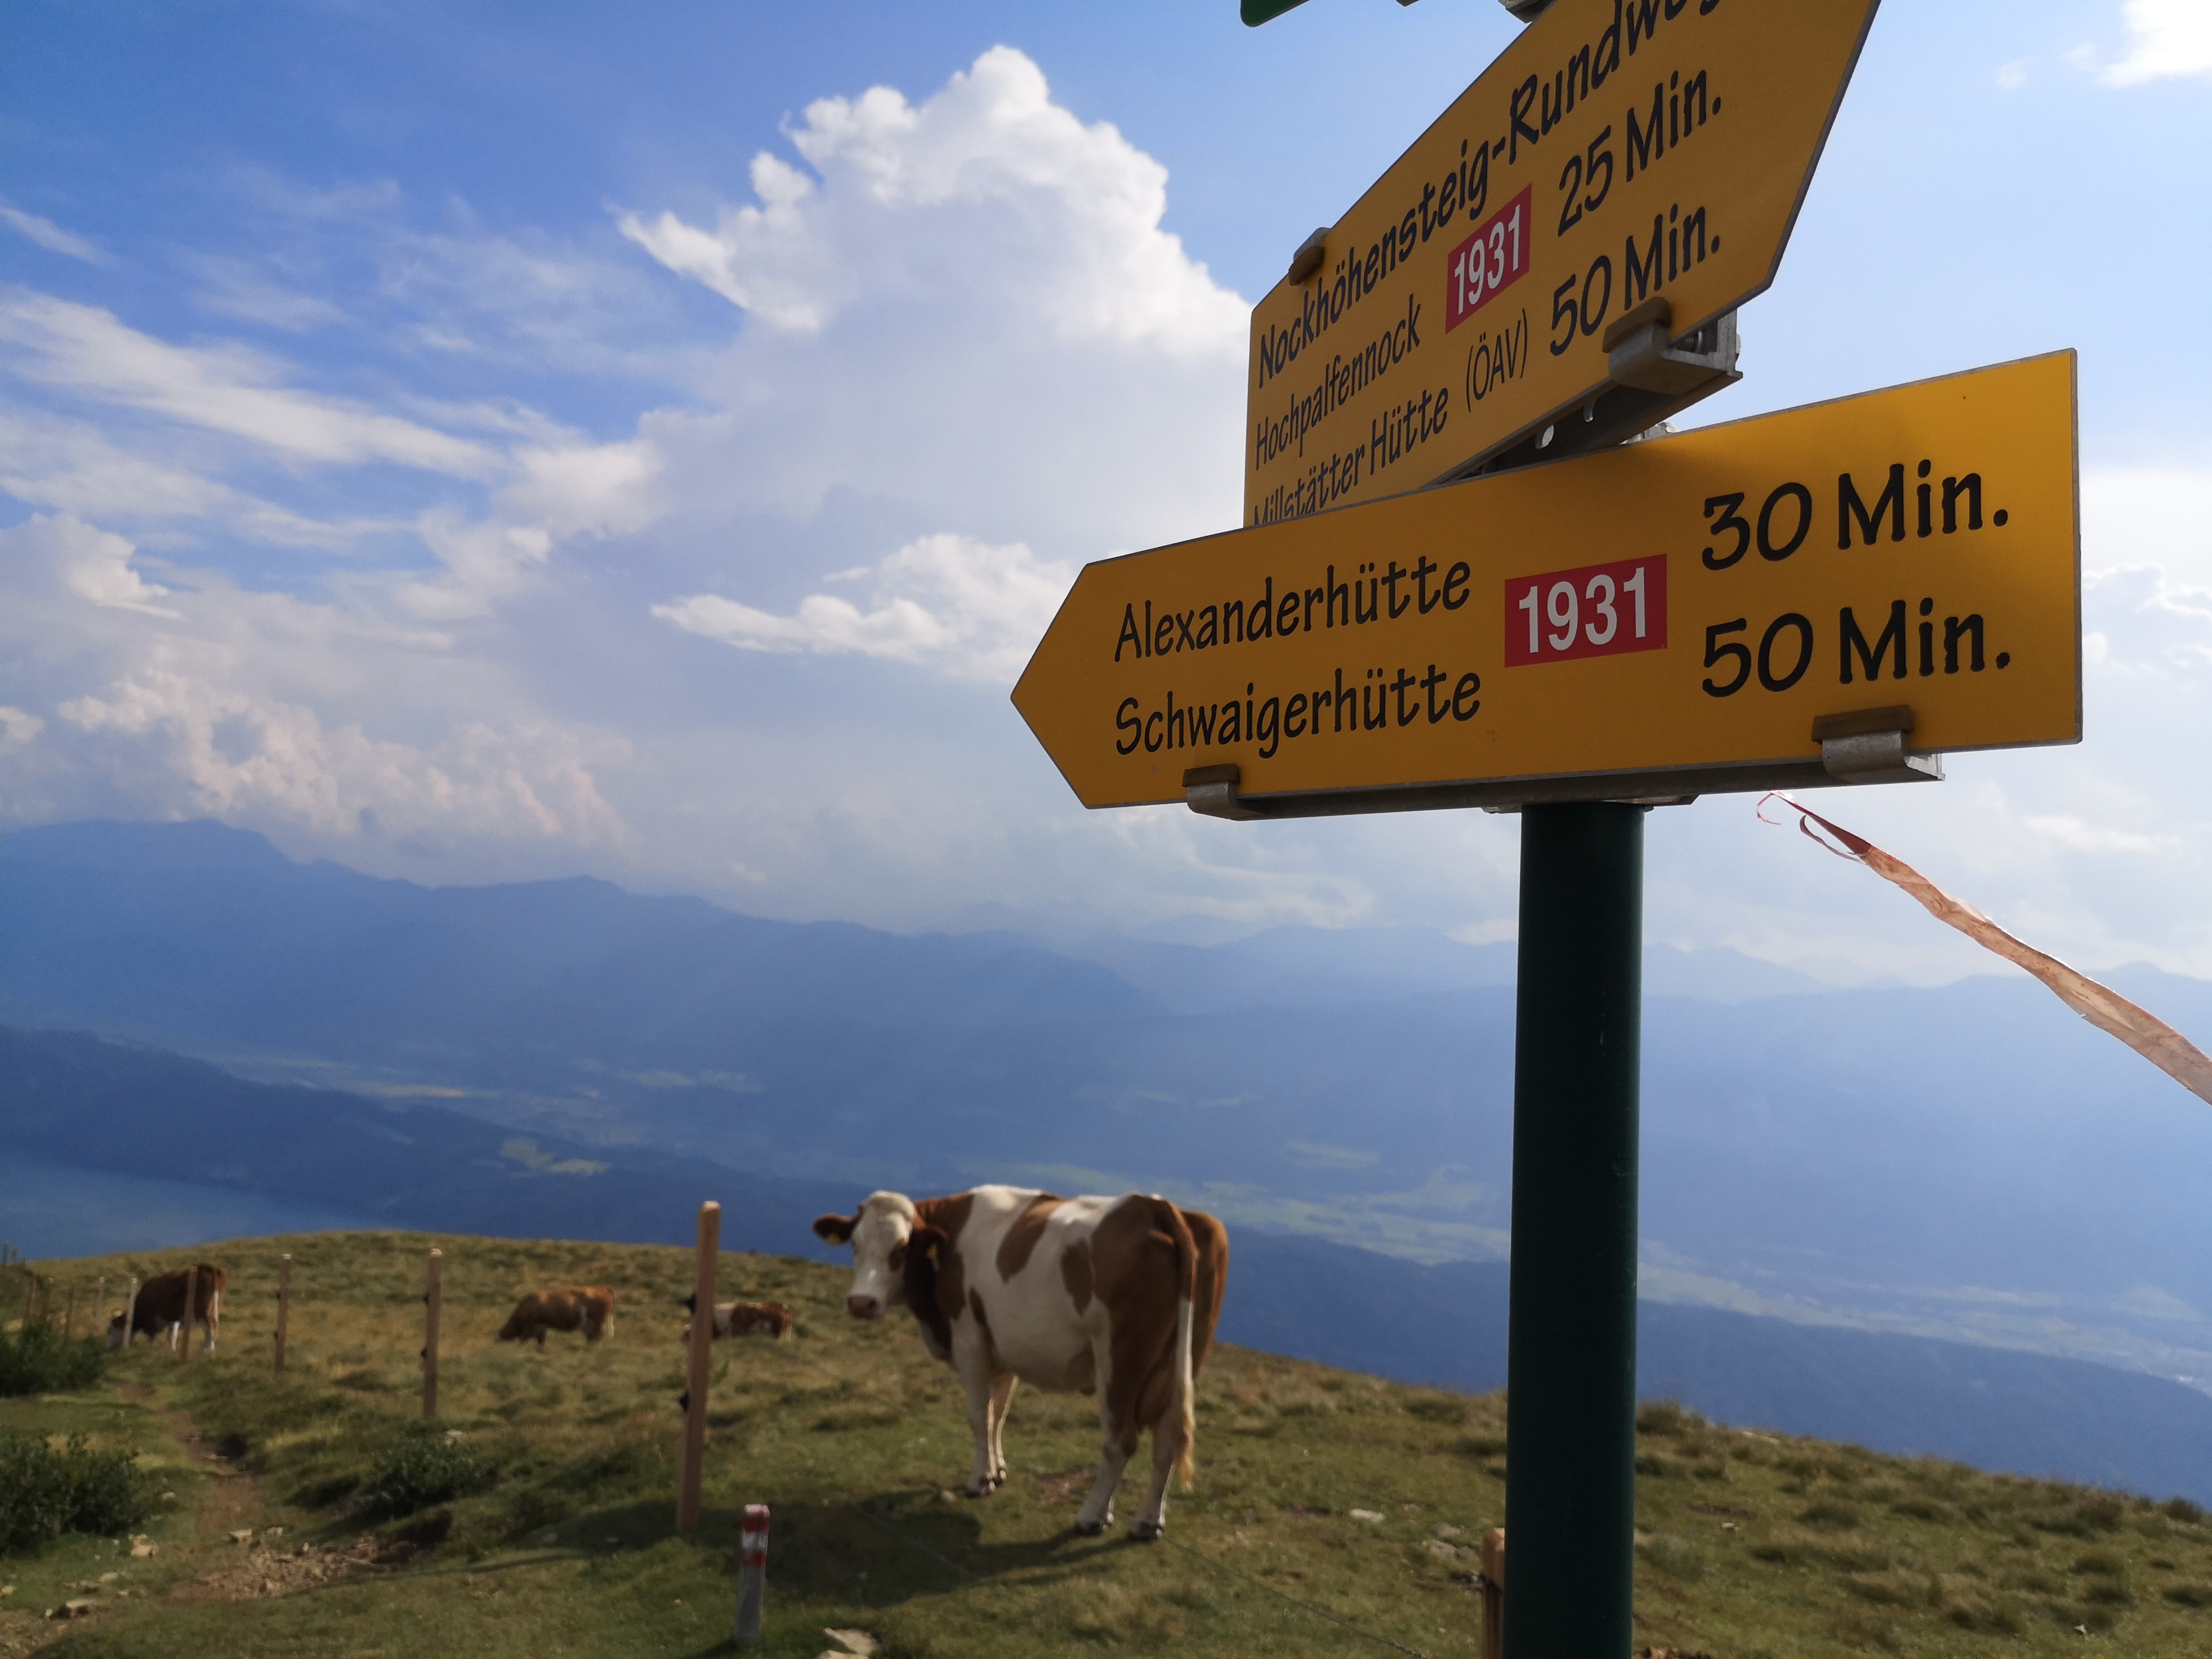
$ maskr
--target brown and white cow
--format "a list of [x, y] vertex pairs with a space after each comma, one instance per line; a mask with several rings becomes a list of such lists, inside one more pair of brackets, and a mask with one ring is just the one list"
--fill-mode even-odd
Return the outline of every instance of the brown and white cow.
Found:
[[560, 1287], [526, 1291], [495, 1339], [495, 1342], [526, 1342], [534, 1339], [542, 1351], [547, 1331], [570, 1332], [581, 1330], [588, 1345], [597, 1343], [612, 1330], [614, 1296], [610, 1286]]
[[173, 1351], [182, 1333], [186, 1307], [188, 1274], [198, 1278], [191, 1288], [192, 1319], [205, 1330], [204, 1352], [215, 1350], [227, 1273], [221, 1268], [204, 1262], [188, 1269], [178, 1269], [149, 1279], [139, 1288], [135, 1300], [127, 1310], [112, 1316], [105, 1343], [111, 1351], [125, 1347], [131, 1336], [143, 1333], [153, 1341], [166, 1334]]
[[847, 1305], [853, 1317], [871, 1321], [901, 1304], [915, 1315], [927, 1351], [955, 1369], [965, 1390], [975, 1455], [965, 1488], [971, 1498], [986, 1496], [1006, 1479], [1000, 1431], [1018, 1380], [1048, 1389], [1095, 1393], [1101, 1414], [1102, 1464], [1075, 1524], [1080, 1533], [1098, 1534], [1111, 1522], [1113, 1495], [1145, 1430], [1153, 1434], [1153, 1480], [1129, 1534], [1147, 1540], [1161, 1534], [1170, 1473], [1191, 1480], [1194, 1437], [1194, 1382], [1209, 1349], [1226, 1279], [1227, 1232], [1215, 1218], [1142, 1194], [1065, 1199], [1030, 1189], [988, 1185], [955, 1196], [914, 1200], [896, 1193], [875, 1192], [854, 1216], [823, 1215], [813, 1224], [818, 1237], [854, 1246], [855, 1273]]
[[[712, 1339], [715, 1340], [757, 1336], [781, 1341], [791, 1326], [792, 1316], [787, 1309], [779, 1304], [736, 1301], [714, 1304]], [[688, 1343], [691, 1334], [688, 1322], [682, 1339]]]

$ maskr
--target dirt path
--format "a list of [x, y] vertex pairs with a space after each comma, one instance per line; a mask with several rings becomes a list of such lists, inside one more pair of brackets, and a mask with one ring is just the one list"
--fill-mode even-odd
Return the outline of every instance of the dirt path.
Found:
[[113, 1385], [121, 1397], [149, 1406], [149, 1413], [159, 1431], [184, 1453], [191, 1462], [210, 1481], [207, 1498], [195, 1518], [194, 1532], [201, 1540], [249, 1528], [259, 1507], [256, 1478], [242, 1466], [244, 1444], [210, 1443], [198, 1433], [189, 1413], [180, 1407], [155, 1404], [155, 1391], [145, 1383], [119, 1378]]
[[[258, 1481], [243, 1462], [247, 1449], [241, 1442], [206, 1439], [182, 1407], [152, 1406], [149, 1412], [161, 1431], [180, 1449], [210, 1482], [205, 1500], [194, 1518], [194, 1542], [181, 1553], [195, 1571], [161, 1596], [161, 1606], [173, 1607], [283, 1595], [355, 1578], [383, 1576], [441, 1541], [450, 1516], [438, 1511], [398, 1538], [360, 1537], [340, 1547], [287, 1540], [285, 1527], [257, 1527], [262, 1511]], [[139, 1382], [118, 1382], [118, 1388], [127, 1398], [150, 1402], [154, 1391]]]

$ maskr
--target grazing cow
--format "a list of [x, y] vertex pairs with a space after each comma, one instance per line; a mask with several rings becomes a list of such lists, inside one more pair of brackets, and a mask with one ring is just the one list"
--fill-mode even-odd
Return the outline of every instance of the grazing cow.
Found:
[[112, 1316], [105, 1343], [110, 1351], [124, 1348], [131, 1336], [144, 1333], [151, 1341], [167, 1334], [173, 1352], [185, 1316], [188, 1275], [197, 1279], [191, 1288], [193, 1319], [205, 1330], [204, 1352], [215, 1350], [227, 1273], [220, 1268], [203, 1262], [190, 1269], [178, 1269], [150, 1278], [140, 1286], [135, 1301], [127, 1310]]
[[[789, 1310], [778, 1304], [738, 1301], [714, 1304], [712, 1340], [761, 1336], [781, 1341], [793, 1322]], [[688, 1344], [691, 1333], [688, 1322], [683, 1339]], [[687, 1307], [696, 1299], [687, 1298]]]
[[499, 1342], [535, 1340], [542, 1351], [547, 1331], [573, 1332], [581, 1329], [587, 1344], [596, 1344], [612, 1330], [614, 1296], [610, 1286], [568, 1286], [526, 1291], [495, 1339]]
[[1153, 1480], [1129, 1534], [1148, 1541], [1162, 1533], [1170, 1474], [1192, 1479], [1194, 1379], [1209, 1348], [1226, 1279], [1227, 1232], [1215, 1218], [1142, 1194], [1066, 1199], [1028, 1189], [989, 1185], [956, 1196], [914, 1201], [898, 1193], [873, 1193], [854, 1215], [818, 1217], [813, 1231], [829, 1243], [852, 1243], [856, 1272], [847, 1304], [852, 1316], [872, 1321], [901, 1303], [915, 1316], [927, 1351], [955, 1369], [965, 1390], [975, 1455], [966, 1492], [982, 1498], [1006, 1480], [1000, 1431], [1018, 1380], [1047, 1389], [1096, 1394], [1100, 1414], [1103, 1458], [1094, 1485], [1076, 1520], [1077, 1530], [1095, 1535], [1111, 1523], [1113, 1495], [1145, 1429], [1152, 1431]]

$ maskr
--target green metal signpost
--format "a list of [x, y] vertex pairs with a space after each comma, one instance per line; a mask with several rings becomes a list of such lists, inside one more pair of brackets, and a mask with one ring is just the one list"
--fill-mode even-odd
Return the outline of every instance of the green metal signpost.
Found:
[[1522, 811], [1509, 1316], [1506, 1531], [1511, 1563], [1504, 1631], [1507, 1655], [1621, 1659], [1632, 1650], [1641, 939], [1644, 806], [1615, 801], [1531, 806]]

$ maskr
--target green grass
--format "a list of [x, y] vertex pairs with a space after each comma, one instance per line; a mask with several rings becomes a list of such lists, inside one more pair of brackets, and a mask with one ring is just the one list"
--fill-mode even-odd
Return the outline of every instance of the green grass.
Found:
[[[774, 1506], [766, 1655], [817, 1656], [824, 1626], [865, 1628], [905, 1659], [1165, 1650], [1231, 1656], [1384, 1654], [1313, 1609], [1438, 1658], [1478, 1651], [1472, 1544], [1504, 1511], [1504, 1401], [1410, 1388], [1229, 1347], [1218, 1350], [1201, 1382], [1197, 1489], [1172, 1496], [1166, 1545], [1076, 1538], [1069, 1528], [1095, 1458], [1095, 1417], [1087, 1400], [1023, 1392], [1006, 1434], [1015, 1478], [988, 1501], [956, 1498], [969, 1458], [959, 1389], [902, 1319], [862, 1327], [843, 1317], [844, 1273], [792, 1258], [724, 1257], [720, 1292], [784, 1301], [797, 1315], [791, 1340], [717, 1347], [702, 1528], [672, 1533], [687, 1251], [358, 1233], [241, 1242], [198, 1252], [230, 1271], [222, 1352], [183, 1364], [141, 1342], [86, 1393], [0, 1402], [0, 1426], [137, 1450], [165, 1501], [143, 1529], [158, 1553], [133, 1559], [127, 1540], [71, 1538], [1, 1566], [0, 1652], [76, 1656], [700, 1655], [727, 1637], [742, 1505]], [[2212, 1652], [2212, 1528], [2194, 1509], [1720, 1427], [1662, 1404], [1639, 1421], [1638, 1640], [1734, 1659], [2075, 1653], [2087, 1628], [2116, 1652], [2179, 1655]], [[556, 1335], [543, 1353], [490, 1340], [520, 1289], [574, 1281], [616, 1287], [616, 1332], [597, 1350]], [[231, 1530], [283, 1527], [277, 1548], [384, 1548], [388, 1565], [373, 1576], [268, 1595]], [[441, 1417], [425, 1430], [418, 1405], [423, 1254], [445, 1249]], [[268, 1375], [277, 1250], [295, 1255], [289, 1376]], [[183, 1254], [54, 1265], [64, 1283], [180, 1266]], [[74, 1594], [98, 1609], [65, 1629], [34, 1615]], [[408, 1503], [370, 1500], [399, 1468], [412, 1470]], [[465, 1466], [450, 1499], [410, 1507]], [[399, 1538], [443, 1540], [408, 1558]], [[184, 1413], [204, 1445], [179, 1447]]]

